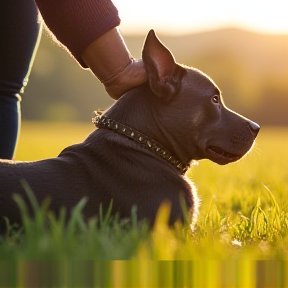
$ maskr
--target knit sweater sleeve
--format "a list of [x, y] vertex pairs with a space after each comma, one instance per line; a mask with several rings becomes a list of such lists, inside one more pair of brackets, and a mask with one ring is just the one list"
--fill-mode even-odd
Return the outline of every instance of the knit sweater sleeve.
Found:
[[87, 66], [81, 57], [82, 52], [84, 51], [86, 47], [99, 37], [120, 24], [120, 20], [117, 9], [110, 0], [35, 0], [44, 21], [47, 26], [57, 39], [60, 42], [66, 47], [83, 68], [87, 68]]

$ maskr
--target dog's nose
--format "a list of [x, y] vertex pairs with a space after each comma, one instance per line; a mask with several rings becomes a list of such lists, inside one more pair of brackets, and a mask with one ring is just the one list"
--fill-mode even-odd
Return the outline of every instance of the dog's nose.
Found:
[[260, 126], [256, 123], [252, 121], [249, 121], [248, 123], [248, 127], [251, 132], [252, 133], [254, 137], [256, 137], [260, 129]]

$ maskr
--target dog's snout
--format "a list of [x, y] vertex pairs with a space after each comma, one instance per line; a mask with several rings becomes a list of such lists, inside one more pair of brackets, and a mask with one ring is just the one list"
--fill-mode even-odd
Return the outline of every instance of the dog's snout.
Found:
[[252, 133], [254, 137], [256, 137], [260, 129], [260, 126], [256, 123], [252, 121], [249, 121], [248, 123], [248, 127], [251, 132]]

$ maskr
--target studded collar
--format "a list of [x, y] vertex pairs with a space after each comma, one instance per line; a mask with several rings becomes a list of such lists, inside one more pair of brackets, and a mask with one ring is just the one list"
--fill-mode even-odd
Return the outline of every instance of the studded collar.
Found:
[[94, 116], [93, 114], [92, 122], [96, 127], [110, 130], [125, 136], [131, 139], [140, 144], [151, 151], [156, 155], [165, 160], [169, 163], [175, 167], [183, 174], [188, 170], [189, 166], [182, 163], [165, 148], [160, 144], [153, 139], [149, 137], [129, 126], [121, 123], [115, 120], [102, 115], [102, 113], [98, 111], [94, 111]]

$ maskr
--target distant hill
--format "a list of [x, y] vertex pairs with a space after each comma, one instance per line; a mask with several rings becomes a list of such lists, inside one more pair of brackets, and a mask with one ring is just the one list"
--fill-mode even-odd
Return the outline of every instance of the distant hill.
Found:
[[[173, 53], [178, 61], [193, 66], [193, 61], [197, 62], [197, 58], [215, 51], [224, 51], [232, 54], [242, 60], [249, 69], [258, 73], [262, 73], [266, 70], [271, 70], [279, 73], [288, 72], [288, 35], [259, 34], [235, 28], [227, 28], [218, 30], [187, 35], [175, 36], [158, 35], [161, 40]], [[146, 35], [140, 36], [124, 36], [125, 40], [132, 54], [141, 58], [141, 48]]]
[[[230, 107], [264, 124], [288, 124], [288, 35], [277, 35], [259, 34], [238, 29], [229, 28], [182, 36], [158, 35], [161, 40], [173, 53], [177, 62], [196, 67], [203, 71], [213, 78], [223, 92], [225, 102]], [[89, 72], [82, 70], [68, 54], [53, 43], [47, 37], [43, 37], [36, 58], [28, 86], [23, 97], [23, 115], [24, 119], [67, 120], [84, 120], [89, 121], [92, 109], [107, 107], [113, 102], [106, 94], [101, 84]], [[135, 36], [124, 35], [125, 42], [134, 57], [140, 58], [145, 35]]]

